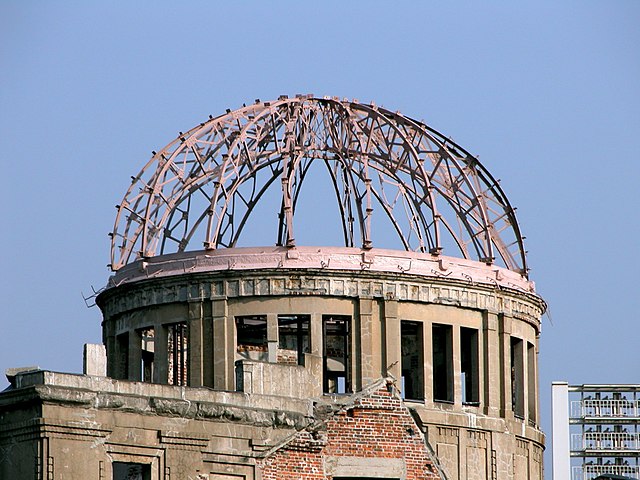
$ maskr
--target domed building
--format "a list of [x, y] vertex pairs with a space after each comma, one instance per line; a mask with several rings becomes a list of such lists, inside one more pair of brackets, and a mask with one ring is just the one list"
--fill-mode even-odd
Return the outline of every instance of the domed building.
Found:
[[86, 345], [84, 376], [36, 370], [10, 372], [11, 387], [0, 395], [0, 478], [196, 479], [218, 480], [261, 479], [541, 479], [544, 437], [539, 427], [537, 355], [541, 316], [547, 308], [529, 279], [523, 239], [514, 212], [497, 180], [469, 152], [423, 123], [369, 103], [305, 95], [246, 105], [199, 124], [156, 153], [132, 181], [118, 209], [111, 240], [111, 278], [96, 300], [103, 314], [103, 345]]

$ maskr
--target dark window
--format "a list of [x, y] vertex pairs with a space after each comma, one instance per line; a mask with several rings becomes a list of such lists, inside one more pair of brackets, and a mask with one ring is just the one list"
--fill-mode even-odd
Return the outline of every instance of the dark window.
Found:
[[113, 468], [113, 480], [151, 480], [151, 465], [147, 464], [143, 464], [123, 462], [113, 462], [112, 466]]
[[242, 316], [236, 317], [237, 353], [240, 357], [252, 360], [261, 361], [268, 361], [267, 326], [267, 320], [266, 315], [254, 315], [252, 316]]
[[423, 324], [419, 322], [401, 321], [401, 325], [402, 391], [404, 398], [416, 400], [424, 400], [424, 368], [423, 353], [424, 349], [423, 338]]
[[453, 376], [452, 327], [447, 325], [434, 324], [432, 328], [433, 356], [433, 396], [435, 401], [454, 402]]
[[351, 318], [348, 316], [341, 316], [327, 315], [323, 317], [323, 368], [323, 387], [325, 393], [347, 393], [351, 391], [349, 367], [350, 333], [350, 322]]
[[535, 371], [536, 363], [536, 356], [534, 344], [527, 343], [527, 362], [528, 384], [528, 411], [529, 419], [534, 422], [537, 422], [536, 413], [536, 375]]
[[310, 352], [310, 339], [309, 335], [310, 327], [310, 315], [280, 315], [278, 318], [278, 337], [279, 341], [277, 359], [278, 363], [297, 365], [304, 365], [304, 354]]
[[186, 322], [173, 324], [168, 326], [168, 364], [168, 383], [171, 385], [187, 385], [188, 363], [188, 345], [187, 326]]
[[511, 364], [511, 376], [512, 398], [512, 408], [516, 416], [523, 418], [524, 416], [524, 377], [523, 354], [523, 341], [517, 338], [511, 337], [511, 346], [510, 350]]
[[115, 377], [121, 379], [127, 379], [129, 371], [129, 333], [124, 333], [116, 336], [117, 347], [117, 371]]
[[478, 345], [478, 330], [469, 328], [460, 328], [461, 364], [461, 375], [462, 397], [462, 402], [468, 404], [479, 404], [479, 378]]
[[142, 373], [141, 378], [143, 382], [153, 382], [154, 366], [154, 352], [155, 350], [154, 345], [155, 335], [154, 328], [150, 327], [142, 330], [140, 330], [141, 344], [141, 369]]

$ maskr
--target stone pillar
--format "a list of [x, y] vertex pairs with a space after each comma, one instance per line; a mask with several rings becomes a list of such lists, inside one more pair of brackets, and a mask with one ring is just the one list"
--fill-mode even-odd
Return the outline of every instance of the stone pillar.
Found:
[[166, 384], [168, 383], [168, 334], [166, 326], [160, 323], [154, 323], [154, 364], [153, 383]]
[[422, 322], [423, 328], [423, 343], [424, 351], [423, 349], [424, 361], [424, 389], [425, 405], [429, 407], [433, 407], [433, 351], [432, 328], [432, 322]]
[[268, 358], [269, 363], [277, 363], [277, 354], [279, 341], [278, 322], [277, 314], [271, 313], [267, 315], [267, 336]]
[[188, 309], [189, 322], [188, 323], [188, 385], [192, 387], [199, 387], [203, 385], [203, 312], [201, 301], [189, 302]]
[[310, 346], [311, 354], [321, 357], [323, 356], [323, 331], [322, 314], [318, 313], [312, 313], [310, 319]]
[[217, 299], [212, 300], [212, 312], [213, 350], [213, 358], [212, 358], [214, 377], [214, 388], [222, 390], [233, 390], [234, 376], [234, 367], [235, 351], [234, 340], [235, 336], [233, 331], [229, 332], [227, 300], [225, 296]]
[[527, 359], [528, 363], [528, 369], [530, 377], [529, 380], [529, 417], [536, 425], [540, 422], [539, 411], [539, 391], [538, 368], [538, 350], [539, 340], [537, 336], [532, 349]]
[[486, 311], [483, 311], [483, 318], [482, 343], [482, 356], [480, 356], [482, 376], [487, 381], [480, 383], [480, 392], [483, 403], [484, 413], [489, 416], [496, 417], [500, 415], [501, 405], [502, 385], [504, 382], [502, 367], [502, 350], [500, 342], [499, 325], [499, 319], [497, 314]]
[[401, 344], [400, 331], [400, 322], [398, 318], [398, 305], [396, 300], [386, 299], [384, 302], [384, 320], [385, 354], [385, 362], [383, 365], [383, 373], [392, 375], [399, 383], [401, 379], [401, 355], [400, 348]]
[[84, 344], [83, 359], [83, 372], [85, 375], [102, 376], [106, 376], [107, 366], [106, 350], [104, 345], [100, 344]]
[[379, 349], [375, 348], [375, 342], [373, 330], [373, 312], [374, 300], [371, 298], [359, 297], [359, 334], [354, 335], [360, 338], [359, 351], [356, 355], [359, 357], [360, 371], [360, 377], [356, 383], [360, 388], [374, 381], [379, 378], [380, 374], [374, 370], [374, 357], [379, 354]]
[[453, 380], [453, 402], [457, 404], [462, 404], [462, 393], [461, 356], [460, 333], [460, 325], [454, 325], [451, 332], [452, 338], [452, 358]]

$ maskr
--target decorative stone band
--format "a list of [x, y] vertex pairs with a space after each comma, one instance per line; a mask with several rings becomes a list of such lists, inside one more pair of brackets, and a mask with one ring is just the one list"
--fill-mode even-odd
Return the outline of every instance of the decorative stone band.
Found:
[[535, 284], [519, 273], [494, 265], [459, 258], [404, 251], [380, 249], [364, 249], [341, 247], [303, 247], [291, 248], [275, 247], [253, 247], [184, 252], [153, 257], [137, 261], [122, 268], [110, 279], [108, 287], [150, 278], [171, 276], [184, 273], [232, 270], [251, 270], [271, 268], [340, 270], [397, 273], [426, 277], [454, 279], [469, 283], [477, 283], [513, 289], [531, 293], [535, 292]]
[[506, 269], [474, 261], [394, 250], [310, 247], [291, 249], [280, 247], [256, 247], [180, 253], [155, 257], [130, 264], [120, 270], [111, 278], [107, 287], [97, 298], [106, 318], [134, 309], [166, 303], [196, 301], [226, 297], [306, 295], [360, 297], [452, 305], [511, 315], [539, 326], [540, 318], [546, 308], [546, 303], [535, 293], [534, 284], [522, 276]]

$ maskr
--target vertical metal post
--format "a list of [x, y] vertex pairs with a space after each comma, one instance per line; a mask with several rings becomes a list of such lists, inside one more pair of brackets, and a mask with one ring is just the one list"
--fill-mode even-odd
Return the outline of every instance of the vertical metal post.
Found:
[[570, 453], [569, 430], [569, 409], [568, 386], [568, 382], [552, 382], [552, 438], [553, 470], [553, 480], [570, 480]]

